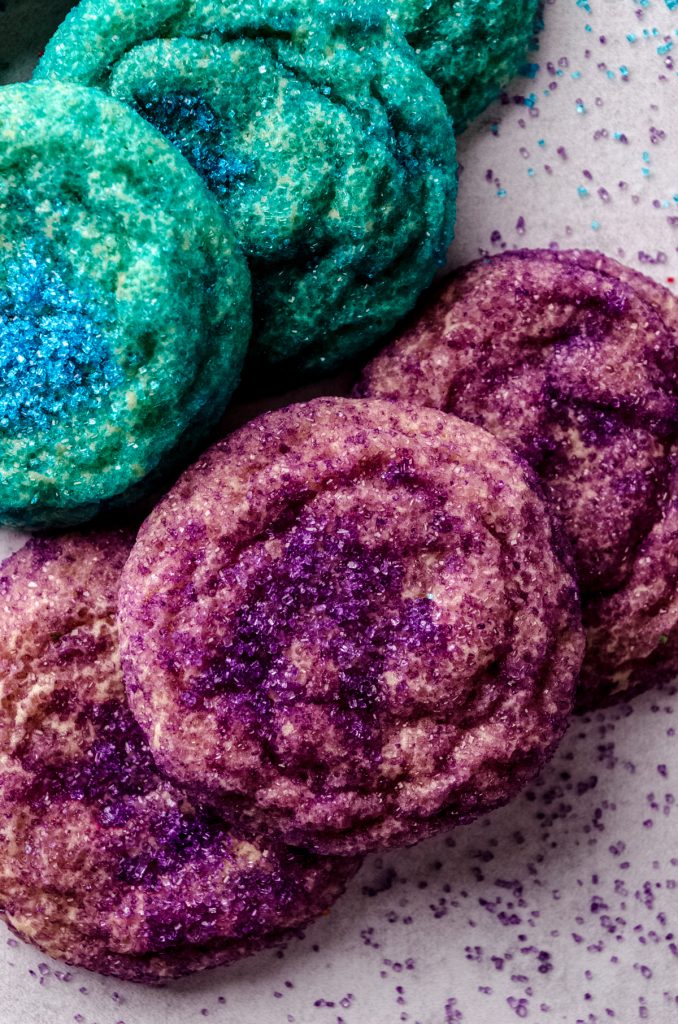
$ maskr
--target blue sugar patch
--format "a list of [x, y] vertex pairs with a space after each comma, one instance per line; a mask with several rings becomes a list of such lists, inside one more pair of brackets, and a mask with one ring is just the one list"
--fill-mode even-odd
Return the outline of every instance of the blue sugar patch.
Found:
[[22, 257], [8, 267], [5, 287], [0, 286], [0, 431], [12, 433], [49, 429], [53, 421], [70, 413], [74, 409], [91, 405], [94, 411], [123, 376], [113, 360], [110, 347], [92, 313], [77, 295], [66, 286], [56, 271], [30, 249], [26, 249]]
[[167, 93], [159, 97], [155, 96], [137, 97], [137, 110], [177, 148], [217, 195], [224, 195], [231, 192], [235, 183], [247, 178], [255, 168], [254, 162], [225, 149], [225, 144], [232, 132], [226, 123], [203, 98], [191, 94]]

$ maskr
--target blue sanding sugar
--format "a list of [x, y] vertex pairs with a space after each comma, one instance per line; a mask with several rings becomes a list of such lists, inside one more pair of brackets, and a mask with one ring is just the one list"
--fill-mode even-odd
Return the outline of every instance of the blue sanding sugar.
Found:
[[110, 357], [110, 346], [100, 329], [96, 310], [68, 287], [47, 257], [28, 244], [15, 262], [9, 263], [5, 288], [0, 290], [0, 373], [3, 383], [0, 399], [0, 428], [20, 432], [45, 428], [67, 408], [81, 408], [91, 403], [94, 395], [98, 401], [106, 401], [111, 384], [120, 383], [121, 371]]
[[231, 190], [235, 182], [248, 176], [255, 169], [254, 161], [229, 150], [226, 144], [232, 134], [223, 118], [219, 117], [207, 101], [196, 95], [170, 92], [157, 97], [150, 95], [138, 100], [136, 105], [139, 112], [175, 145], [210, 186], [211, 190], [223, 196]]
[[104, 507], [133, 502], [194, 451], [220, 416], [236, 384], [251, 329], [250, 274], [219, 205], [181, 155], [135, 113], [93, 89], [52, 84], [11, 85], [0, 91], [0, 520], [5, 524], [36, 529], [66, 526], [89, 519]]

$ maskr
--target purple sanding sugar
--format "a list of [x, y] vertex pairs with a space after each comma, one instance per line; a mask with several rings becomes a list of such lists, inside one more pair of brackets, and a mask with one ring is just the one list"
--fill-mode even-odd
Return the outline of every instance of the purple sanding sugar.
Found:
[[164, 770], [199, 793], [207, 790], [225, 814], [244, 814], [296, 844], [345, 853], [414, 840], [503, 800], [526, 781], [551, 748], [565, 721], [581, 643], [571, 581], [561, 563], [560, 549], [522, 467], [486, 434], [438, 413], [329, 398], [262, 417], [220, 444], [186, 474], [145, 525], [126, 569], [119, 599], [124, 661], [131, 704]]
[[525, 250], [471, 265], [438, 288], [396, 341], [367, 368], [356, 393], [446, 410], [481, 425], [511, 445], [534, 466], [571, 543], [582, 591], [589, 646], [579, 694], [582, 705], [599, 703], [672, 674], [678, 664], [678, 634], [673, 626], [671, 603], [678, 579], [674, 553], [676, 546], [676, 458], [678, 438], [678, 300], [656, 283], [594, 252]]
[[[442, 657], [454, 636], [434, 621], [432, 602], [426, 598], [401, 599], [406, 565], [386, 548], [368, 549], [359, 539], [349, 514], [344, 518], [340, 534], [330, 532], [331, 524], [305, 512], [286, 535], [283, 556], [262, 571], [235, 617], [228, 645], [219, 643], [206, 668], [181, 695], [185, 706], [205, 708], [205, 702], [218, 693], [228, 699], [219, 706], [224, 723], [234, 716], [273, 745], [275, 725], [271, 714], [287, 703], [293, 705], [303, 697], [303, 683], [286, 662], [290, 619], [309, 618], [307, 639], [338, 665], [336, 688], [328, 713], [331, 723], [344, 734], [347, 746], [358, 743], [370, 770], [374, 760], [380, 760], [382, 740], [379, 721], [381, 698], [378, 683], [392, 650], [399, 646], [414, 652], [426, 649], [428, 655]], [[291, 761], [276, 760], [280, 766], [305, 776], [314, 772], [314, 784], [321, 787], [328, 772], [316, 753], [303, 748], [294, 751]], [[400, 475], [392, 466], [384, 478], [396, 486]], [[446, 528], [438, 513], [435, 529]], [[360, 786], [362, 773], [358, 769], [354, 782]], [[313, 614], [317, 608], [324, 608], [324, 618]], [[374, 608], [380, 608], [380, 616], [375, 619]]]
[[[117, 647], [117, 586], [133, 538], [120, 532], [32, 541], [0, 567], [0, 663], [3, 667], [4, 714], [0, 729], [0, 787], [3, 830], [0, 840], [0, 901], [9, 924], [42, 949], [75, 964], [131, 980], [155, 982], [231, 961], [286, 937], [330, 905], [357, 867], [355, 860], [327, 861], [262, 839], [254, 830], [233, 829], [213, 810], [189, 798], [158, 775], [145, 738], [126, 703]], [[40, 963], [36, 975], [42, 985], [52, 975], [48, 964]], [[69, 980], [70, 974], [57, 973], [58, 980]]]

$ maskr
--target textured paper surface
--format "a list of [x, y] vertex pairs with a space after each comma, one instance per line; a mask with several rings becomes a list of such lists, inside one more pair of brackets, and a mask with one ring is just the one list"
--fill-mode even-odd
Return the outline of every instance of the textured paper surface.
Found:
[[[574, 721], [558, 755], [539, 782], [515, 804], [471, 826], [413, 849], [370, 859], [344, 899], [301, 940], [234, 966], [153, 992], [63, 967], [0, 931], [0, 1021], [4, 1024], [187, 1024], [204, 1020], [228, 1024], [503, 1024], [522, 1019], [543, 1024], [678, 1022], [678, 741], [678, 700], [672, 690], [647, 694], [629, 705]], [[450, 258], [451, 266], [505, 246], [576, 245], [600, 248], [670, 284], [678, 274], [678, 80], [672, 54], [678, 51], [678, 5], [669, 0], [556, 0], [546, 4], [541, 49], [529, 57], [531, 76], [519, 77], [462, 141], [459, 227]], [[68, 3], [12, 0], [0, 6], [0, 81], [23, 77]], [[0, 556], [22, 543], [19, 535], [0, 532]]]

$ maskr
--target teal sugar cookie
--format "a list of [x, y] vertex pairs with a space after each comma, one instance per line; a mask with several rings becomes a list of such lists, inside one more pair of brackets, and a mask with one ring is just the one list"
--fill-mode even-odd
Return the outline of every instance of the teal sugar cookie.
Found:
[[417, 54], [423, 68], [438, 86], [453, 117], [457, 135], [494, 100], [502, 87], [519, 71], [536, 31], [539, 0], [383, 0], [385, 7], [404, 33]]
[[255, 301], [255, 334], [250, 369], [298, 377], [316, 375], [340, 365], [390, 330], [409, 309], [444, 260], [453, 233], [456, 187], [454, 128], [437, 89], [419, 67], [414, 53], [377, 4], [334, 0], [239, 0], [159, 0], [151, 5], [143, 0], [84, 0], [66, 20], [49, 45], [36, 75], [40, 78], [72, 80], [102, 88], [137, 109], [181, 149], [223, 205], [251, 262]]
[[147, 479], [188, 456], [223, 410], [237, 382], [251, 327], [250, 277], [219, 206], [183, 158], [136, 114], [95, 90], [63, 85], [14, 85], [0, 90], [0, 523], [27, 528], [55, 527], [84, 521], [102, 508], [131, 500], [142, 492]]

